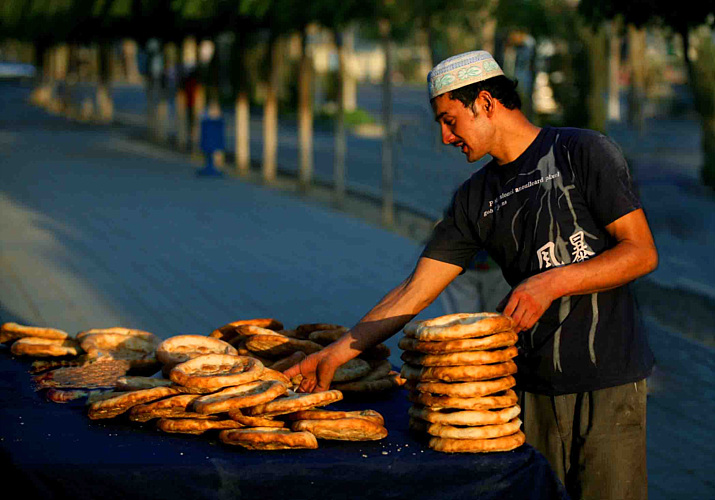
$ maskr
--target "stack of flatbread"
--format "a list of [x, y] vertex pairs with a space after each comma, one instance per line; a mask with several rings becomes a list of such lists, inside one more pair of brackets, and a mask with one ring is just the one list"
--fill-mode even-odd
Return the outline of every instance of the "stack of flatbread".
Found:
[[404, 351], [401, 358], [404, 362], [401, 373], [407, 380], [406, 385], [412, 405], [409, 410], [410, 429], [428, 434], [430, 449], [446, 452], [488, 452], [512, 450], [524, 443], [525, 437], [521, 429], [520, 410], [514, 390], [516, 366], [513, 359], [519, 353], [515, 345], [519, 337], [512, 329], [511, 318], [495, 313], [458, 313], [410, 323], [404, 327], [404, 336], [397, 345]]

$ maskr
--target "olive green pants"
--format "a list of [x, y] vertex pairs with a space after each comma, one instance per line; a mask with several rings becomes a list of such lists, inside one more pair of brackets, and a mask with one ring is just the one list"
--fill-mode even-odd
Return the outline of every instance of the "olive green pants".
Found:
[[591, 392], [556, 396], [541, 395], [525, 392], [520, 392], [521, 417], [527, 441], [545, 456], [573, 499], [597, 499], [630, 500], [647, 498], [646, 441], [646, 380]]

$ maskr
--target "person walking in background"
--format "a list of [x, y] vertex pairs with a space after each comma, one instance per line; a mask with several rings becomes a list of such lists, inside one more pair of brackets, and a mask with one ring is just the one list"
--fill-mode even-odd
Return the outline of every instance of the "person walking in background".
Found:
[[458, 188], [442, 221], [436, 226], [412, 273], [388, 294], [340, 339], [285, 371], [288, 376], [303, 375], [299, 390], [307, 392], [327, 390], [336, 368], [369, 347], [394, 335], [436, 298], [484, 249], [496, 261], [511, 289], [498, 308], [511, 319], [520, 336], [516, 376], [526, 440], [545, 455], [573, 498], [634, 499], [648, 496], [645, 447], [646, 381], [655, 363], [628, 283], [656, 269], [659, 258], [647, 220], [632, 186], [628, 167], [618, 146], [601, 133], [575, 128], [537, 127], [523, 115], [515, 81], [508, 79], [490, 54], [482, 50], [451, 57], [434, 67], [428, 76], [429, 98], [444, 144], [460, 148], [469, 163], [489, 154], [493, 159]]

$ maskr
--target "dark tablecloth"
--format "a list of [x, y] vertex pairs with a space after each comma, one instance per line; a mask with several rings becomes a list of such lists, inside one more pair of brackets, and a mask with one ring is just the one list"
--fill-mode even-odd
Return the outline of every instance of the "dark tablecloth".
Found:
[[0, 348], [0, 468], [6, 485], [17, 485], [23, 498], [126, 499], [311, 499], [325, 497], [336, 499], [366, 498], [373, 499], [565, 499], [567, 495], [543, 456], [527, 444], [511, 452], [483, 454], [446, 454], [430, 450], [421, 439], [407, 429], [409, 403], [401, 389], [384, 395], [348, 399], [331, 405], [335, 409], [373, 409], [384, 415], [390, 436], [378, 442], [319, 441], [318, 450], [251, 451], [221, 443], [215, 431], [201, 435], [167, 434], [155, 429], [154, 422], [139, 424], [122, 417], [93, 421], [88, 418], [83, 400], [62, 404], [47, 402], [43, 392], [33, 392], [28, 360], [12, 357], [7, 349]]

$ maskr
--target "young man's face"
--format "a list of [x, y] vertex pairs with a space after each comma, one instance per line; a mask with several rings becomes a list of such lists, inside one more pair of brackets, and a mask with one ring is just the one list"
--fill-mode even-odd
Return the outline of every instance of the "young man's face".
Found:
[[436, 122], [440, 125], [442, 140], [445, 145], [452, 145], [459, 148], [465, 155], [468, 162], [475, 162], [490, 152], [493, 128], [482, 107], [481, 97], [476, 99], [474, 107], [476, 113], [463, 105], [459, 100], [449, 98], [449, 92], [438, 96], [432, 100], [432, 106]]

